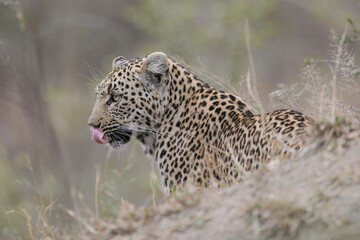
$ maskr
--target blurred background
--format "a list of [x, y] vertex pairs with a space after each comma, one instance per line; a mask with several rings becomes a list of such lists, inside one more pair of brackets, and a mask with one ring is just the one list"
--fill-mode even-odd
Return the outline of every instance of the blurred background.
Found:
[[[360, 24], [360, 2], [356, 0], [226, 0], [222, 1], [208, 0], [188, 0], [178, 1], [156, 0], [108, 0], [104, 1], [90, 0], [33, 0], [23, 1], [0, 0], [0, 235], [21, 233], [27, 227], [24, 223], [25, 213], [35, 214], [52, 201], [57, 201], [59, 205], [79, 211], [84, 207], [101, 216], [112, 216], [123, 198], [137, 205], [151, 204], [161, 198], [155, 169], [151, 162], [145, 158], [137, 142], [133, 141], [123, 152], [111, 152], [105, 147], [91, 141], [87, 121], [95, 100], [94, 87], [111, 69], [112, 59], [120, 55], [129, 59], [156, 51], [162, 51], [173, 57], [179, 56], [188, 64], [210, 75], [247, 99], [246, 87], [241, 82], [249, 67], [244, 34], [245, 19], [248, 19], [251, 32], [251, 41], [260, 98], [266, 110], [273, 110], [267, 95], [276, 90], [279, 83], [289, 84], [301, 81], [300, 70], [304, 63], [304, 57], [327, 58], [329, 32], [331, 27], [341, 34], [347, 18], [351, 18], [354, 23]], [[219, 83], [208, 82], [215, 86]], [[353, 98], [354, 103], [360, 99]]]

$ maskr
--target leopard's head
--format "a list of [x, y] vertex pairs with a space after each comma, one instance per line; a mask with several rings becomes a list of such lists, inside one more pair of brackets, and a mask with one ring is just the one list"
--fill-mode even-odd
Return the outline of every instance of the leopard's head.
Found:
[[117, 148], [130, 141], [131, 136], [136, 136], [147, 135], [159, 126], [166, 102], [167, 98], [167, 89], [169, 78], [169, 64], [167, 56], [163, 53], [159, 52], [155, 52], [145, 57], [127, 60], [123, 57], [118, 57], [114, 59], [112, 66], [112, 70], [103, 81], [98, 84], [95, 91], [96, 95], [96, 101], [91, 115], [88, 121], [93, 140], [99, 143], [109, 143], [112, 147]]

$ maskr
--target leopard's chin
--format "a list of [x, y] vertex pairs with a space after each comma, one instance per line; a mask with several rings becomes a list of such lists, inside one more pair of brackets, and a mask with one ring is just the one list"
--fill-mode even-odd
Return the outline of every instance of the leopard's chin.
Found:
[[113, 149], [119, 150], [120, 148], [120, 150], [125, 149], [126, 146], [128, 142], [116, 141], [111, 141], [108, 143], [108, 147], [109, 146]]
[[124, 127], [120, 128], [122, 129], [116, 130], [108, 134], [110, 139], [108, 144], [113, 148], [119, 148], [126, 144], [130, 141], [132, 135], [132, 131]]

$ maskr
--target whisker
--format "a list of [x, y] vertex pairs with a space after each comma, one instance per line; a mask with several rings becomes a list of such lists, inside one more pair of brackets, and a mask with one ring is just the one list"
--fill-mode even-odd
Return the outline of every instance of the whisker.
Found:
[[81, 61], [88, 67], [90, 73], [95, 80], [96, 78], [96, 80], [98, 84], [101, 80], [97, 74], [93, 67], [92, 67], [84, 60]]
[[83, 74], [79, 73], [76, 74], [90, 81], [89, 83], [86, 83], [90, 85], [90, 87], [95, 87], [98, 83], [96, 79], [92, 78], [89, 77]]

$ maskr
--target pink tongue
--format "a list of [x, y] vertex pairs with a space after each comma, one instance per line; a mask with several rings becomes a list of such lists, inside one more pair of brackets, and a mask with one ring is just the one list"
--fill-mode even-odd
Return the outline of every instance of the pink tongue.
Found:
[[101, 144], [108, 143], [109, 141], [108, 139], [104, 138], [104, 132], [101, 131], [101, 129], [94, 127], [90, 126], [90, 131], [92, 136], [92, 140], [94, 140], [96, 142]]

